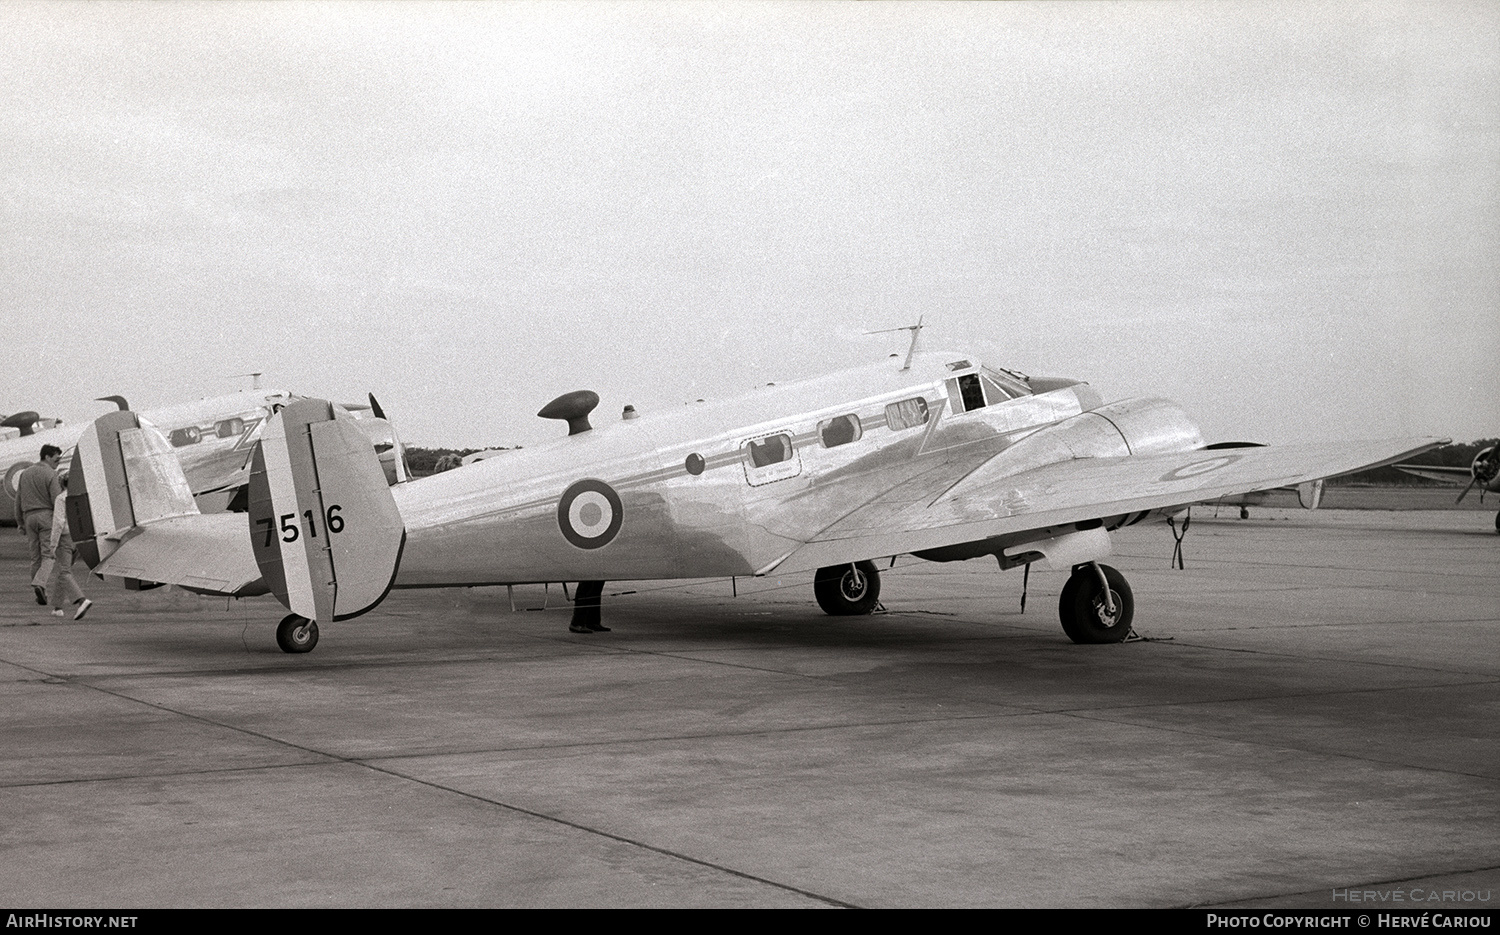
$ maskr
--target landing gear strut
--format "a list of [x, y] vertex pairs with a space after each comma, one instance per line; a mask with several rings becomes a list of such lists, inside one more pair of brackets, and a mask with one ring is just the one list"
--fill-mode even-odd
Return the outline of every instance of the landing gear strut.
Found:
[[295, 614], [289, 614], [278, 625], [276, 636], [278, 645], [284, 652], [295, 654], [310, 652], [318, 643], [318, 628], [316, 622]]
[[1130, 634], [1133, 615], [1133, 594], [1123, 575], [1111, 566], [1091, 562], [1074, 566], [1072, 575], [1062, 590], [1059, 603], [1059, 613], [1064, 631], [1074, 643], [1116, 643], [1124, 641]]
[[879, 573], [872, 561], [862, 561], [857, 563], [825, 567], [816, 572], [814, 580], [814, 593], [818, 603], [825, 613], [837, 616], [870, 614], [876, 607], [880, 591]]

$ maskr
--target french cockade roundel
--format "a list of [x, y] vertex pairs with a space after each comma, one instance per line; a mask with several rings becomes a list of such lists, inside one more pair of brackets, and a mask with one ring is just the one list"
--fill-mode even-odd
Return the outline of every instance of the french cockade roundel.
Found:
[[575, 482], [567, 488], [559, 501], [557, 515], [560, 529], [566, 539], [575, 546], [585, 549], [595, 549], [606, 545], [616, 537], [623, 520], [623, 506], [616, 491], [601, 480], [586, 479]]
[[1193, 462], [1178, 468], [1163, 475], [1159, 480], [1165, 482], [1184, 479], [1202, 474], [1213, 472], [1228, 466], [1240, 460], [1244, 456], [1236, 455], [1226, 455]]

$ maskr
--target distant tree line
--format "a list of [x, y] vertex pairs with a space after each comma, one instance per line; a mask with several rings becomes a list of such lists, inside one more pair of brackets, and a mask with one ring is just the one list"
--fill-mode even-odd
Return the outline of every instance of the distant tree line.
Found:
[[[419, 477], [426, 476], [459, 466], [462, 458], [470, 454], [487, 449], [461, 448], [429, 448], [414, 446], [405, 446], [405, 452], [408, 469], [413, 476]], [[493, 446], [498, 449], [506, 446]]]
[[[1468, 444], [1453, 444], [1410, 458], [1402, 463], [1469, 467], [1480, 450], [1500, 443], [1500, 439], [1480, 439]], [[1393, 467], [1389, 466], [1343, 476], [1329, 481], [1333, 485], [1379, 485], [1444, 486], [1438, 482], [1408, 474]]]

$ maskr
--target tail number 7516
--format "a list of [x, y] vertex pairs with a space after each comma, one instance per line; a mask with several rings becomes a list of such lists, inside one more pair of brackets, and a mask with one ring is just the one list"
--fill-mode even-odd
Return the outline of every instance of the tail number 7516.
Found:
[[[279, 528], [282, 542], [289, 543], [297, 541], [301, 532], [297, 520], [297, 513], [282, 514], [279, 518]], [[341, 506], [336, 504], [327, 508], [325, 516], [325, 525], [328, 535], [340, 534], [345, 529], [345, 520], [340, 514]], [[265, 526], [265, 537], [263, 545], [268, 548], [272, 545], [277, 529], [276, 521], [269, 517], [256, 520], [256, 524]], [[319, 537], [313, 510], [304, 510], [303, 515], [309, 536], [313, 538]]]

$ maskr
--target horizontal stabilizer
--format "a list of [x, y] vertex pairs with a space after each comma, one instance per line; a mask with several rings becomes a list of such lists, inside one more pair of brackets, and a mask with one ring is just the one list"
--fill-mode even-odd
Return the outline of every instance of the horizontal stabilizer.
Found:
[[67, 508], [70, 531], [80, 554], [92, 568], [111, 553], [129, 529], [173, 517], [199, 514], [187, 481], [170, 443], [155, 426], [127, 410], [118, 410], [100, 417], [79, 437], [71, 464]]
[[245, 515], [237, 513], [212, 514], [172, 517], [135, 530], [125, 535], [111, 554], [94, 568], [95, 573], [108, 579], [115, 578], [173, 584], [195, 592], [244, 597], [266, 592], [245, 529]]
[[395, 578], [405, 540], [405, 528], [378, 458], [352, 416], [321, 399], [300, 399], [290, 403], [268, 421], [252, 456], [249, 502], [249, 531], [254, 558], [270, 590], [291, 611], [309, 619], [325, 622], [358, 616], [381, 602]]

